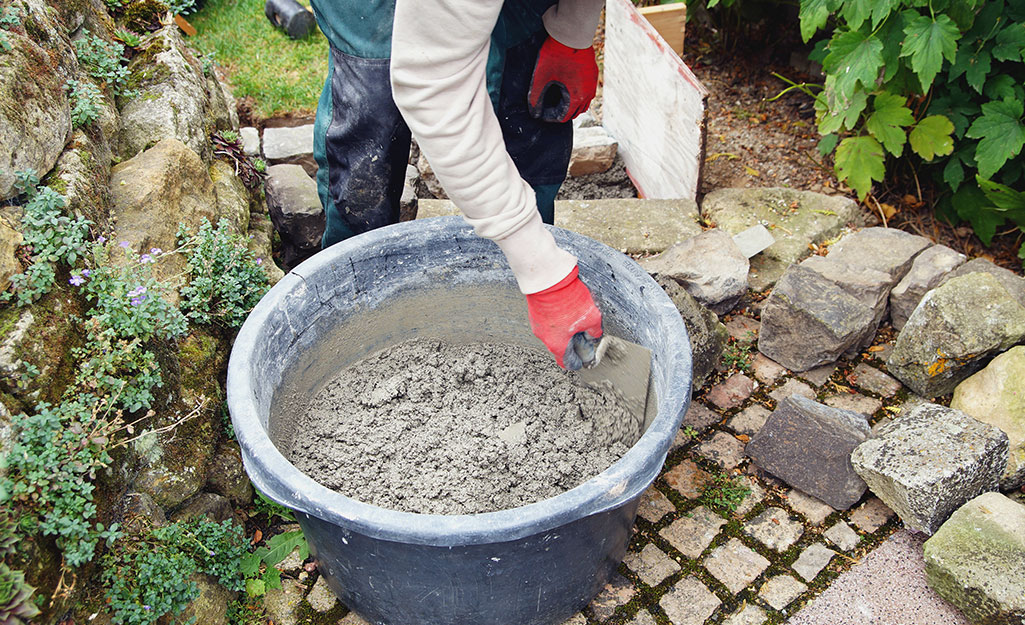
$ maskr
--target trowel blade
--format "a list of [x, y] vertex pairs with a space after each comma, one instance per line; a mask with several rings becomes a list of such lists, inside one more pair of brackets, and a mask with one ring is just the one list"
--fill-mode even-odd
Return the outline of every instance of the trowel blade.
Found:
[[646, 347], [615, 337], [606, 335], [601, 340], [596, 351], [596, 364], [581, 369], [576, 372], [580, 379], [589, 385], [600, 390], [611, 390], [623, 404], [631, 417], [638, 423], [644, 423], [648, 397], [651, 360], [651, 351]]

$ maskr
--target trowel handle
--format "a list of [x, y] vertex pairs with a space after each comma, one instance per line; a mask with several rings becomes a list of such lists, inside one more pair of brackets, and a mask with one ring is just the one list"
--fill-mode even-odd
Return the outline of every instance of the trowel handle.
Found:
[[572, 350], [581, 361], [582, 367], [589, 368], [595, 365], [600, 358], [599, 351], [600, 339], [591, 337], [587, 334], [583, 332], [577, 332], [571, 339], [570, 343]]

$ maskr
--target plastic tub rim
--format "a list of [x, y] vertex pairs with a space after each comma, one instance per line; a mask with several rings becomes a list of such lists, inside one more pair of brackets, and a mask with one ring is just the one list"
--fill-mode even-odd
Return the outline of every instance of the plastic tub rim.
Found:
[[[478, 514], [456, 515], [420, 514], [389, 509], [358, 501], [325, 487], [295, 467], [276, 447], [259, 421], [254, 389], [255, 378], [249, 375], [258, 334], [272, 311], [310, 274], [374, 240], [400, 236], [405, 228], [425, 228], [422, 220], [383, 227], [340, 242], [300, 265], [267, 292], [245, 321], [236, 338], [229, 359], [227, 382], [227, 402], [248, 475], [258, 490], [277, 503], [374, 538], [436, 546], [476, 544], [514, 540], [557, 527], [575, 519], [614, 508], [640, 495], [660, 472], [668, 447], [680, 424], [689, 401], [691, 375], [688, 371], [685, 384], [671, 385], [660, 399], [660, 408], [647, 430], [625, 455], [601, 473], [574, 488], [553, 497], [519, 507]], [[639, 277], [640, 268], [627, 257], [597, 241], [572, 232], [548, 226], [559, 238], [568, 237], [584, 247], [599, 246], [598, 250], [612, 252], [602, 259], [618, 272]], [[683, 320], [673, 304], [646, 272], [642, 276], [661, 292], [673, 314], [668, 323], [676, 329], [666, 340], [680, 348], [671, 350], [670, 359], [690, 366], [690, 346]], [[460, 216], [436, 218], [429, 226], [434, 229], [469, 228]], [[677, 414], [662, 414], [661, 406], [679, 404]]]

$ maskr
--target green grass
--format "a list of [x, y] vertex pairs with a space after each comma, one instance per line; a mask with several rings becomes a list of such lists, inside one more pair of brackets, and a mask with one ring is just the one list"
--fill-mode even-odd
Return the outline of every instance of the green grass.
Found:
[[253, 97], [253, 113], [264, 118], [290, 113], [307, 114], [314, 112], [327, 72], [328, 45], [326, 39], [318, 29], [304, 40], [292, 40], [284, 32], [273, 27], [264, 14], [264, 0], [208, 0], [201, 10], [187, 18], [199, 32], [190, 41], [202, 54], [214, 53], [214, 60], [227, 70], [231, 87], [236, 98]]

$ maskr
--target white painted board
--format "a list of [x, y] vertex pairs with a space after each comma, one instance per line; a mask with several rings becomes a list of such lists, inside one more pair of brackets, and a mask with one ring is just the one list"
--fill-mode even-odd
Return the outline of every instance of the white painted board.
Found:
[[705, 109], [708, 92], [692, 72], [629, 0], [607, 0], [604, 57], [603, 125], [619, 143], [619, 149], [632, 179], [643, 197], [655, 199], [696, 198], [704, 156], [705, 136]]

